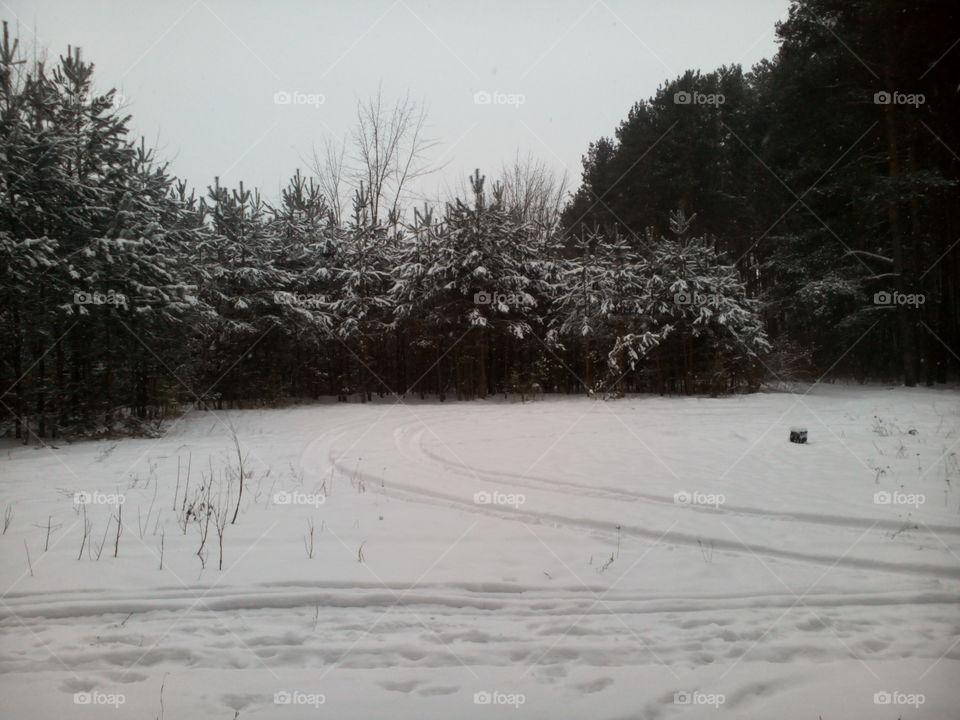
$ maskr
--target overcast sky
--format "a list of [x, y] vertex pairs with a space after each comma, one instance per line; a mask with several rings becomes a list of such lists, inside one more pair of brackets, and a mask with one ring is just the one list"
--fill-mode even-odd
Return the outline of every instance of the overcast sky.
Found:
[[[135, 132], [157, 146], [176, 174], [204, 189], [217, 174], [225, 184], [254, 183], [270, 198], [297, 167], [306, 168], [312, 147], [328, 135], [340, 137], [353, 129], [357, 99], [375, 93], [380, 82], [388, 99], [409, 91], [429, 109], [429, 135], [439, 141], [433, 156], [446, 166], [432, 184], [451, 185], [477, 167], [491, 176], [517, 153], [533, 153], [578, 183], [581, 157], [590, 141], [611, 133], [635, 101], [651, 96], [661, 82], [693, 67], [707, 72], [722, 64], [740, 63], [746, 68], [775, 52], [774, 23], [786, 17], [788, 0], [633, 0], [430, 2], [422, 0], [353, 0], [244, 2], [235, 0], [1, 0], [0, 16], [16, 25], [28, 46], [32, 36], [53, 55], [62, 53], [68, 43], [82, 47], [84, 57], [97, 65], [97, 90], [118, 87], [126, 100]], [[276, 93], [298, 93], [299, 103], [277, 104]], [[495, 93], [490, 104], [475, 104], [477, 92]]]

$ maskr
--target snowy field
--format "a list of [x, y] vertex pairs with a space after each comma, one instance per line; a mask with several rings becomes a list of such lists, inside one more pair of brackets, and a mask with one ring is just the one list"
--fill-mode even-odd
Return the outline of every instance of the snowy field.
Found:
[[[572, 718], [649, 720], [675, 718], [873, 720], [960, 718], [960, 395], [951, 391], [822, 386], [807, 395], [770, 393], [721, 399], [638, 397], [611, 402], [549, 397], [542, 401], [322, 403], [277, 410], [189, 413], [161, 438], [90, 442], [36, 449], [8, 443], [1, 448], [0, 507], [9, 508], [3, 537], [0, 672], [2, 718], [166, 718]], [[245, 483], [235, 523], [239, 466], [231, 425], [242, 449]], [[809, 445], [788, 443], [791, 425], [807, 426]]]

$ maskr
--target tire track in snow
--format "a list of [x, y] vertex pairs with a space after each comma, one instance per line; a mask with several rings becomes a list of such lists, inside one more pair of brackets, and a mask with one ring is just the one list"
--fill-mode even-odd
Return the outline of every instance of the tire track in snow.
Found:
[[[553, 490], [566, 494], [632, 502], [644, 502], [675, 506], [674, 497], [593, 485], [587, 486], [541, 476], [489, 470], [472, 467], [442, 457], [424, 447], [422, 442], [423, 430], [415, 434], [418, 442], [417, 451], [421, 456], [448, 471], [467, 477], [495, 478], [490, 482], [505, 481], [517, 486], [540, 490]], [[883, 530], [896, 531], [902, 527], [902, 522], [882, 519], [771, 510], [726, 503], [717, 509], [690, 504], [682, 507], [686, 511], [760, 517], [767, 519], [773, 518], [813, 524], [861, 529], [873, 527]], [[931, 531], [935, 533], [960, 535], [960, 527], [926, 523], [922, 531]]]
[[[186, 592], [166, 596], [106, 593], [102, 597], [73, 599], [69, 595], [50, 600], [38, 595], [0, 609], [0, 622], [11, 618], [70, 619], [99, 616], [145, 615], [151, 613], [176, 612], [196, 606], [199, 611], [225, 612], [232, 611], [307, 608], [418, 608], [438, 615], [457, 614], [465, 610], [508, 612], [512, 617], [577, 616], [596, 604], [594, 591], [572, 587], [508, 592], [483, 590], [464, 584], [445, 583], [416, 586], [415, 592], [407, 586], [385, 587], [368, 583], [343, 583], [335, 588], [318, 584], [316, 588], [298, 590], [236, 587], [206, 597], [198, 604], [196, 595]], [[627, 595], [609, 595], [603, 601], [619, 614], [634, 615], [790, 608], [796, 604], [795, 596], [785, 593], [751, 594], [688, 597]], [[923, 606], [930, 605], [960, 606], [960, 597], [948, 591], [898, 592], [884, 593], [817, 593], [804, 596], [806, 605], [823, 608]]]
[[[713, 543], [714, 549], [741, 555], [755, 554], [759, 556], [814, 564], [826, 568], [840, 567], [917, 576], [960, 579], [960, 567], [923, 563], [902, 563], [869, 558], [830, 555], [792, 550], [753, 543], [746, 550], [739, 541], [672, 530], [666, 532], [644, 526], [607, 520], [599, 520], [556, 513], [504, 508], [493, 505], [479, 505], [473, 502], [473, 489], [463, 495], [427, 489], [417, 485], [397, 481], [395, 472], [391, 477], [389, 485], [393, 497], [407, 501], [453, 507], [470, 512], [526, 524], [551, 524], [576, 530], [591, 532], [605, 538], [616, 537], [611, 528], [620, 523], [624, 535], [697, 548], [705, 540]], [[321, 440], [330, 440], [323, 462], [348, 477], [360, 478], [373, 487], [386, 483], [384, 477], [359, 468], [359, 463], [350, 468], [335, 451], [335, 442], [349, 432], [351, 426], [346, 426], [336, 435], [323, 437], [309, 444], [302, 456], [305, 461], [312, 458]], [[481, 477], [481, 473], [469, 472], [469, 478]], [[355, 427], [366, 427], [369, 423], [356, 423]], [[401, 427], [408, 427], [421, 421], [417, 420]], [[754, 515], [759, 518], [766, 514], [761, 512]], [[413, 435], [422, 438], [422, 431]], [[538, 488], [543, 492], [558, 492]], [[559, 493], [568, 496], [572, 493]]]

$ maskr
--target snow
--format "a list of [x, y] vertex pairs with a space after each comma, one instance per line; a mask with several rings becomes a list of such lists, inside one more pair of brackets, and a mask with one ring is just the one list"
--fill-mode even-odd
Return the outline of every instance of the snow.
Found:
[[[0, 505], [14, 509], [10, 527], [0, 539], [3, 716], [18, 718], [490, 718], [700, 718], [947, 719], [960, 709], [960, 494], [960, 396], [953, 391], [835, 386], [799, 393], [767, 393], [719, 399], [631, 397], [614, 402], [552, 397], [539, 401], [320, 403], [276, 410], [189, 413], [159, 439], [88, 442], [46, 448], [3, 445]], [[237, 523], [224, 528], [224, 571], [218, 571], [215, 538], [201, 570], [197, 522], [182, 531], [173, 505], [180, 463], [179, 506], [187, 461], [191, 462], [191, 496], [206, 474], [222, 481], [236, 462], [231, 426], [244, 449], [247, 478]], [[99, 561], [80, 550], [84, 515], [73, 499], [78, 492], [125, 496], [117, 559], [112, 528]], [[94, 558], [116, 506], [89, 504]], [[790, 426], [809, 429], [808, 445], [789, 443]], [[316, 525], [314, 557], [307, 557], [308, 518]], [[53, 529], [44, 553], [48, 519]]]

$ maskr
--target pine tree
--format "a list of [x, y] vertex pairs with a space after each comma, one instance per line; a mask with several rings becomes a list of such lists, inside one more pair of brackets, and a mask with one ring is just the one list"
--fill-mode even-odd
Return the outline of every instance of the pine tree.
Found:
[[0, 57], [3, 121], [0, 125], [4, 172], [0, 173], [0, 233], [3, 285], [8, 295], [0, 320], [0, 332], [11, 350], [3, 366], [13, 388], [3, 399], [19, 436], [54, 436], [66, 432], [105, 432], [119, 423], [154, 418], [174, 401], [158, 375], [171, 375], [154, 350], [179, 333], [175, 328], [189, 307], [180, 272], [182, 252], [190, 237], [187, 216], [173, 192], [173, 180], [147, 149], [128, 140], [127, 118], [116, 108], [114, 91], [99, 95], [93, 92], [93, 67], [72, 47], [49, 72], [42, 62], [29, 66], [17, 56], [17, 45], [6, 32]]
[[618, 336], [616, 345], [610, 356], [612, 371], [636, 368], [644, 358], [651, 357], [656, 370], [655, 385], [660, 391], [705, 392], [716, 394], [733, 390], [739, 386], [756, 384], [760, 356], [770, 349], [761, 319], [759, 303], [750, 299], [735, 267], [725, 263], [708, 238], [687, 238], [693, 218], [679, 209], [670, 218], [672, 237], [663, 237], [653, 246], [644, 283], [639, 326], [629, 333]]
[[386, 230], [376, 220], [371, 211], [371, 199], [362, 184], [354, 196], [352, 217], [338, 243], [334, 260], [334, 297], [329, 307], [334, 319], [336, 336], [341, 344], [343, 374], [340, 380], [341, 387], [351, 390], [355, 387], [364, 401], [369, 401], [375, 388], [381, 395], [387, 389], [380, 375], [373, 370], [376, 358], [384, 355], [383, 332], [391, 322], [390, 301], [387, 288], [394, 243], [388, 241]]

